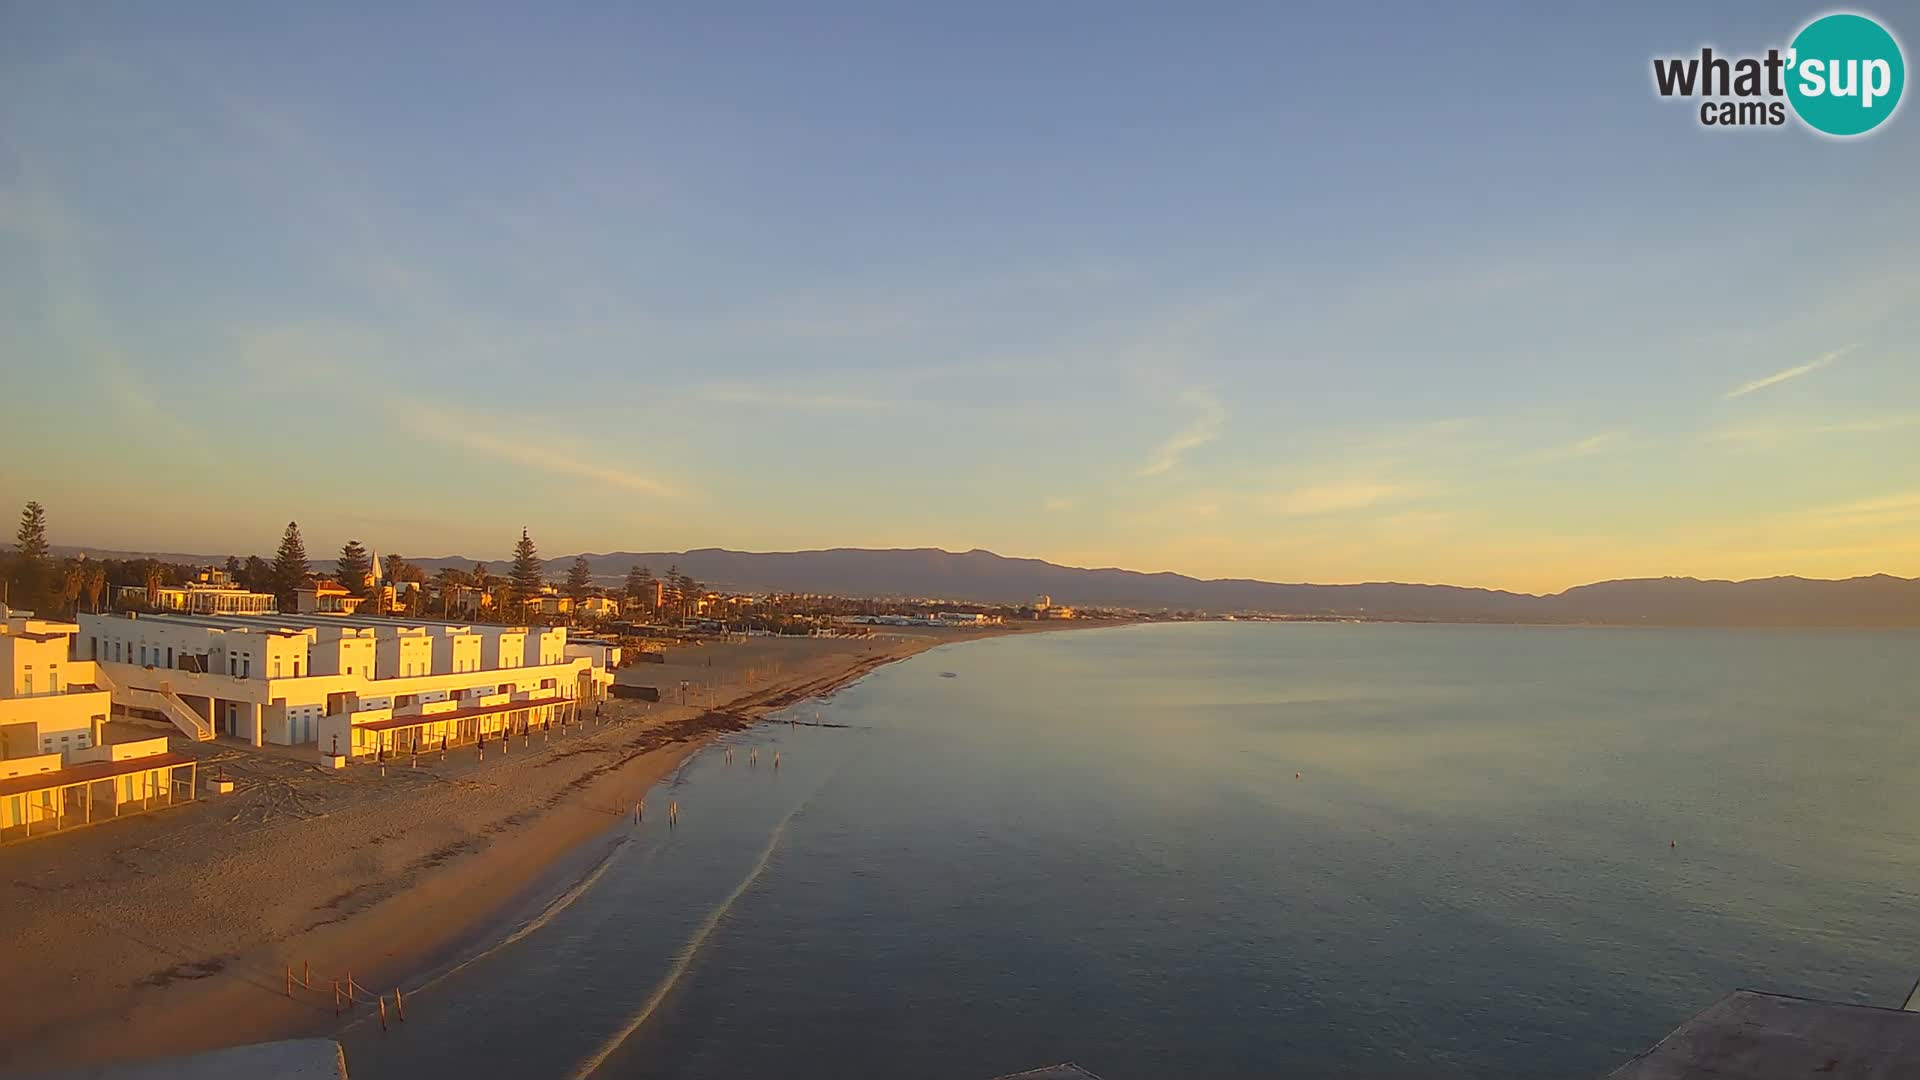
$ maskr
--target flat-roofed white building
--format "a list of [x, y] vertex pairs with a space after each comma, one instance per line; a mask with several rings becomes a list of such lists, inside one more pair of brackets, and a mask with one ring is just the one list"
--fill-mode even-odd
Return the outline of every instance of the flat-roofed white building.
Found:
[[116, 591], [121, 603], [146, 604], [159, 610], [196, 614], [231, 614], [238, 615], [271, 613], [277, 610], [277, 598], [271, 594], [254, 592], [235, 584], [223, 568], [208, 567], [199, 571], [194, 581], [181, 585], [161, 585], [151, 589], [141, 586], [123, 586]]
[[[158, 714], [199, 738], [224, 734], [254, 743], [302, 744], [319, 742], [326, 718], [348, 717], [348, 724], [417, 716], [424, 708], [461, 709], [495, 697], [504, 702], [553, 698], [570, 703], [604, 696], [612, 672], [588, 655], [568, 656], [565, 629], [470, 625], [384, 617], [283, 613], [256, 617], [161, 615], [82, 615], [78, 646], [116, 683], [115, 703]], [[385, 709], [390, 715], [356, 722], [352, 717]]]
[[102, 728], [111, 713], [109, 694], [99, 687], [100, 675], [94, 662], [72, 659], [73, 639], [79, 628], [76, 624], [38, 618], [27, 612], [15, 612], [0, 606], [0, 759], [19, 759], [55, 755], [57, 761], [74, 752], [87, 750], [101, 743]]
[[523, 666], [526, 654], [527, 628], [521, 627], [478, 625], [473, 628], [481, 637], [481, 669], [503, 669]]
[[192, 797], [192, 759], [169, 752], [166, 737], [114, 742], [104, 736], [112, 706], [107, 677], [94, 660], [73, 658], [78, 624], [38, 618], [0, 606], [0, 841], [46, 833]]
[[464, 627], [447, 626], [441, 628], [439, 633], [429, 633], [432, 641], [434, 672], [439, 673], [461, 673], [477, 671], [481, 668], [482, 640], [481, 636]]

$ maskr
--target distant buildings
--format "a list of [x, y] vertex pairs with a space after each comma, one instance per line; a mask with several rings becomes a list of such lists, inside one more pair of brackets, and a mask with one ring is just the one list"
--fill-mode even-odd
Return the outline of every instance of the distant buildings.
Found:
[[331, 579], [321, 578], [295, 591], [295, 614], [352, 614], [358, 611], [365, 599]]
[[129, 601], [159, 610], [199, 614], [219, 614], [242, 615], [270, 613], [277, 610], [277, 599], [271, 594], [252, 592], [235, 584], [225, 570], [209, 567], [198, 572], [195, 580], [184, 585], [161, 585], [150, 588], [139, 586], [122, 586], [117, 591], [117, 600], [124, 607]]
[[928, 615], [900, 614], [868, 614], [842, 616], [837, 620], [845, 624], [940, 627], [974, 627], [1003, 623], [1002, 616], [981, 613], [937, 612]]
[[525, 614], [531, 615], [556, 616], [571, 614], [574, 610], [574, 600], [569, 596], [563, 595], [554, 590], [527, 599], [524, 603]]
[[576, 606], [576, 610], [582, 614], [591, 615], [597, 618], [610, 618], [619, 615], [620, 602], [613, 598], [602, 596], [591, 596], [581, 599]]

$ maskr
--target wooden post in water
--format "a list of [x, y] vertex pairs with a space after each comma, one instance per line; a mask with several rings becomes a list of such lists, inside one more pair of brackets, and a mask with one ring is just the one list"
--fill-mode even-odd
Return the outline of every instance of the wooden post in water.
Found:
[[401, 989], [396, 986], [394, 994], [398, 1019], [403, 1023], [406, 1019], [404, 1005]]
[[290, 964], [284, 968], [285, 980], [285, 994], [288, 998], [292, 998], [291, 989], [292, 984], [291, 979]]
[[384, 994], [378, 997], [378, 1006], [379, 1016], [382, 1032], [388, 1031], [387, 1013]]
[[303, 960], [303, 986], [311, 990], [310, 969], [310, 963]]
[[337, 1018], [340, 1015], [341, 1007], [339, 982], [336, 978], [332, 983], [334, 1003], [334, 1012]]

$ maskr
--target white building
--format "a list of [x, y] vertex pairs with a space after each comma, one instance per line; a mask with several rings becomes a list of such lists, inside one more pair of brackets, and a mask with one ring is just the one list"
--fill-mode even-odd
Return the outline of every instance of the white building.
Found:
[[72, 660], [72, 642], [78, 626], [0, 607], [0, 761], [52, 755], [56, 764], [75, 751], [84, 751], [102, 742], [102, 728], [110, 714], [109, 694], [98, 686], [99, 674], [93, 662]]
[[192, 798], [194, 759], [169, 752], [166, 737], [112, 742], [103, 733], [112, 708], [106, 677], [94, 661], [73, 659], [76, 624], [36, 618], [0, 605], [0, 842], [62, 830]]
[[[163, 615], [82, 615], [77, 645], [79, 655], [96, 662], [115, 684], [114, 701], [161, 714], [197, 739], [225, 734], [252, 742], [295, 745], [318, 742], [328, 718], [346, 718], [349, 724], [389, 720], [387, 730], [399, 729], [428, 710], [505, 709], [514, 703], [549, 699], [571, 703], [603, 697], [613, 673], [587, 655], [568, 656], [565, 629], [472, 625], [368, 616], [283, 614], [254, 617]], [[383, 718], [361, 715], [387, 709]]]
[[195, 614], [224, 614], [239, 615], [272, 613], [277, 610], [277, 599], [271, 594], [253, 592], [236, 585], [223, 569], [209, 567], [200, 571], [194, 581], [179, 586], [163, 585], [150, 590], [141, 586], [122, 586], [116, 591], [119, 604], [144, 604], [159, 610]]

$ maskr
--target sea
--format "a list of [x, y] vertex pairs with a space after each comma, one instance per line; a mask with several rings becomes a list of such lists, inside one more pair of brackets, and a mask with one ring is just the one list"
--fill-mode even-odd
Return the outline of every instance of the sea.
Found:
[[355, 1080], [446, 1075], [542, 1078], [913, 1078], [973, 1080], [1069, 1060], [1109, 1080], [1175, 1077], [1599, 1077], [1736, 987], [1898, 1008], [1920, 968], [1920, 633], [1210, 622], [1142, 625], [989, 638], [941, 646], [706, 748], [647, 797], [648, 813], [569, 855], [483, 935], [419, 980], [390, 1031], [363, 1017], [342, 1036]]

